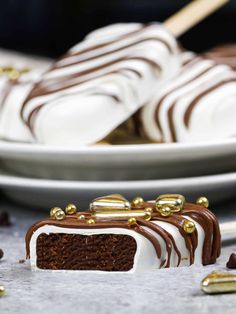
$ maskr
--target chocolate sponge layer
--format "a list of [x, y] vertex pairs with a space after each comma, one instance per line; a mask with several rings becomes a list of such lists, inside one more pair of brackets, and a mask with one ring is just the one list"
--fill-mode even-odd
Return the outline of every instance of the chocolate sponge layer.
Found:
[[62, 233], [54, 234], [47, 234], [43, 233], [37, 237], [37, 246], [36, 250], [37, 256], [37, 267], [41, 269], [66, 270], [90, 270], [113, 271], [127, 271], [132, 269], [137, 246], [135, 239], [128, 235], [111, 234], [91, 235], [66, 234]]

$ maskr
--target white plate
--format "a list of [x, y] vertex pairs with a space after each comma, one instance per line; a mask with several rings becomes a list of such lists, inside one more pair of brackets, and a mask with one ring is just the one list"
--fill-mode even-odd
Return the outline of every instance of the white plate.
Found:
[[4, 175], [0, 175], [0, 188], [12, 199], [18, 202], [30, 206], [33, 210], [38, 207], [49, 208], [56, 205], [63, 206], [69, 202], [80, 203], [82, 208], [87, 208], [88, 204], [93, 198], [113, 193], [120, 193], [130, 199], [135, 196], [140, 195], [146, 199], [155, 199], [159, 194], [172, 193], [180, 193], [186, 196], [188, 200], [193, 201], [202, 194], [209, 198], [211, 203], [220, 202], [235, 196], [236, 178], [236, 173], [225, 174], [199, 177], [175, 179], [138, 181], [126, 181], [98, 182], [64, 181], [26, 178]]
[[12, 173], [38, 178], [76, 180], [107, 180], [111, 181], [116, 180], [138, 180], [185, 177], [236, 171], [236, 165], [235, 161], [236, 151], [236, 139], [230, 139], [221, 142], [185, 144], [186, 143], [123, 145], [110, 146], [106, 145], [86, 146], [73, 148], [28, 144], [12, 143], [0, 141], [0, 167]]

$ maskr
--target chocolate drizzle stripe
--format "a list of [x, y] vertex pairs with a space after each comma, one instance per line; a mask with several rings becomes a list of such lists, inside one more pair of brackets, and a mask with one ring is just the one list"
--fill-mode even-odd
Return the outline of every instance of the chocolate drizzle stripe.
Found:
[[[154, 41], [159, 42], [165, 45], [170, 52], [170, 46], [168, 46], [166, 42], [160, 38], [156, 37], [150, 37], [148, 38], [142, 39], [134, 42], [130, 44], [120, 47], [116, 49], [111, 49], [110, 51], [93, 56], [86, 58], [82, 60], [79, 60], [62, 65], [59, 64], [59, 65], [56, 64], [54, 68], [51, 70], [56, 70], [66, 68], [75, 65], [87, 62], [93, 60], [98, 59], [123, 50], [130, 48], [139, 44], [144, 43], [148, 41]], [[75, 56], [77, 55], [72, 53], [70, 56]]]
[[138, 221], [140, 225], [146, 226], [147, 227], [155, 232], [162, 237], [166, 245], [167, 258], [165, 262], [162, 266], [165, 264], [166, 269], [167, 268], [170, 267], [170, 261], [172, 250], [172, 245], [178, 257], [178, 260], [177, 265], [178, 267], [181, 261], [181, 254], [177, 247], [175, 240], [174, 240], [172, 235], [160, 226], [149, 221], [147, 221], [139, 219]]
[[[172, 93], [173, 93], [179, 89], [183, 88], [186, 85], [200, 78], [205, 74], [215, 67], [215, 65], [210, 65], [204, 70], [191, 78], [189, 81], [178, 84], [177, 85], [177, 86], [172, 89], [162, 96], [158, 103], [157, 103], [154, 115], [156, 120], [156, 123], [162, 135], [163, 135], [163, 130], [161, 125], [160, 116], [160, 111], [166, 98], [167, 97]], [[169, 110], [172, 111], [169, 113], [168, 111], [169, 123], [170, 127], [172, 136], [172, 138], [176, 138], [176, 134], [172, 116], [170, 115], [172, 115], [174, 108], [172, 108], [171, 107], [175, 105], [176, 103], [175, 101], [172, 105]]]
[[[99, 65], [91, 67], [85, 70], [76, 72], [77, 73], [66, 75], [64, 75], [57, 78], [46, 78], [43, 83], [44, 84], [48, 86], [51, 84], [49, 83], [55, 84], [56, 80], [57, 84], [68, 80], [69, 77], [71, 79], [76, 78], [83, 78], [83, 76], [87, 76], [89, 74], [96, 72], [105, 68], [105, 69], [109, 68], [109, 67], [121, 62], [135, 60], [144, 62], [148, 64], [155, 69], [155, 70], [160, 72], [162, 70], [160, 65], [158, 63], [147, 57], [131, 55], [126, 55], [126, 56], [114, 59], [114, 60], [99, 64]], [[106, 71], [109, 73], [110, 71], [111, 70]]]
[[[141, 33], [147, 29], [148, 28], [156, 27], [159, 25], [156, 23], [151, 23], [149, 24], [141, 25], [139, 29], [122, 35], [118, 35], [118, 37], [114, 40], [108, 41], [104, 43], [79, 50], [80, 51], [70, 52], [68, 53], [63, 55], [59, 60], [59, 62], [62, 60], [72, 56], [76, 56], [79, 55], [106, 47], [114, 44], [125, 39], [129, 38], [129, 37], [139, 33]], [[164, 44], [168, 50], [169, 52], [173, 52], [172, 48], [169, 44], [168, 42], [161, 38], [158, 38], [158, 40]]]
[[[121, 69], [108, 72], [102, 74], [86, 80], [81, 79], [80, 75], [84, 75], [89, 73], [95, 69], [93, 69], [87, 70], [70, 76], [66, 79], [61, 80], [57, 81], [52, 81], [52, 84], [47, 84], [39, 82], [35, 86], [28, 95], [22, 105], [21, 110], [21, 118], [27, 123], [23, 117], [26, 104], [31, 100], [39, 96], [43, 96], [51, 94], [75, 87], [83, 83], [89, 82], [89, 81], [106, 76], [110, 74], [119, 73], [121, 74], [122, 68]], [[153, 61], [147, 58], [143, 57], [141, 57], [131, 56], [130, 59], [135, 60], [142, 61], [147, 63], [157, 71], [161, 72], [161, 68], [160, 65]], [[80, 82], [72, 83], [68, 80], [71, 79], [76, 78], [80, 78]], [[125, 59], [121, 58], [123, 59], [117, 60], [117, 62], [124, 61], [129, 60], [125, 58]], [[96, 70], [98, 70], [102, 67], [98, 66]], [[53, 84], [55, 84], [56, 82], [56, 85], [53, 89]], [[128, 68], [125, 66], [126, 71]], [[59, 87], [57, 86], [58, 84], [59, 82]], [[138, 73], [137, 71], [134, 72]]]
[[[75, 87], [83, 83], [86, 83], [92, 80], [96, 79], [101, 78], [108, 75], [117, 74], [125, 75], [122, 71], [129, 71], [135, 74], [140, 78], [142, 78], [142, 74], [138, 71], [125, 67], [118, 70], [111, 71], [94, 77], [83, 81], [72, 84], [70, 84], [70, 81], [66, 81], [67, 86], [62, 86], [52, 89], [54, 90], [49, 90], [50, 86], [44, 86], [43, 84], [39, 83], [35, 85], [35, 88], [33, 88], [24, 101], [22, 105], [20, 114], [23, 121], [30, 127], [30, 128], [32, 132], [33, 128], [31, 121], [32, 117], [38, 114], [38, 113], [46, 103], [40, 104], [35, 108], [33, 109], [29, 115], [27, 120], [25, 120], [23, 116], [25, 108], [28, 102], [34, 98], [38, 97], [39, 96], [43, 96], [52, 94], [56, 92], [60, 92], [67, 89]], [[157, 71], [161, 71], [161, 69], [159, 65], [151, 60], [145, 58], [137, 57], [132, 57], [132, 59], [135, 59], [149, 63], [151, 66], [155, 67]], [[58, 95], [52, 100], [54, 101], [58, 98], [60, 98], [64, 95]], [[64, 84], [60, 81], [60, 85]], [[75, 94], [79, 93], [79, 91], [76, 93]]]
[[215, 216], [210, 210], [204, 209], [200, 206], [189, 204], [188, 209], [183, 209], [183, 215], [188, 215], [198, 222], [204, 230], [205, 235], [202, 260], [203, 258], [203, 264], [206, 265], [214, 263], [216, 260], [216, 258], [220, 256], [221, 246], [221, 239], [219, 225]]
[[[40, 104], [32, 110], [31, 111], [26, 121], [23, 116], [23, 111], [21, 111], [21, 117], [22, 119], [30, 129], [33, 135], [34, 133], [34, 122], [36, 118], [39, 111], [46, 105], [50, 103], [50, 101]], [[123, 74], [121, 75], [128, 76], [124, 73], [121, 72], [124, 71], [128, 71], [133, 73], [139, 77], [140, 78], [142, 78], [142, 76], [139, 72], [132, 69], [126, 68], [123, 69], [111, 72], [108, 74], [114, 74], [121, 73]], [[107, 93], [105, 91], [102, 93], [97, 93], [98, 94], [103, 95], [108, 97], [112, 97], [116, 101], [121, 103], [121, 99], [116, 95], [114, 95]], [[58, 95], [58, 97], [54, 98], [53, 102], [54, 101], [57, 99], [62, 99], [60, 98], [65, 97], [68, 95], [64, 94], [66, 95]], [[91, 89], [93, 88], [88, 88], [84, 90], [83, 89], [83, 94], [93, 90]], [[71, 92], [69, 96], [76, 95], [80, 94], [80, 90], [76, 92], [72, 93]], [[24, 105], [24, 103], [22, 107], [21, 109], [23, 109]], [[89, 82], [91, 80], [89, 80], [85, 82]], [[26, 102], [28, 98], [24, 101]], [[92, 93], [95, 95], [96, 93]]]
[[235, 78], [225, 79], [211, 87], [206, 90], [198, 95], [189, 105], [184, 115], [184, 123], [186, 127], [189, 127], [189, 125], [192, 113], [194, 109], [201, 100], [207, 95], [211, 93], [217, 89], [227, 84], [229, 84], [235, 82], [236, 82], [236, 76]]
[[[189, 252], [190, 256], [190, 265], [194, 263], [194, 259], [196, 247], [196, 243], [195, 239], [194, 234], [196, 231], [193, 232], [193, 234], [187, 234], [183, 229], [183, 224], [186, 219], [186, 218], [180, 216], [175, 214], [173, 214], [170, 218], [169, 216], [168, 223], [169, 223], [176, 227], [177, 227], [185, 242], [186, 247]], [[165, 222], [167, 220], [163, 217], [160, 217], [154, 216], [154, 219]]]

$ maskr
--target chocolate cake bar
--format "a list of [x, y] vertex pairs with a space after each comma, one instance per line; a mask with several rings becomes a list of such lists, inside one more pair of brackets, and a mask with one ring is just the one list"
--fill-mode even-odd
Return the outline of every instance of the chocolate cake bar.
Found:
[[220, 245], [221, 241], [218, 221], [213, 213], [207, 208], [208, 202], [206, 198], [202, 197], [198, 199], [197, 204], [186, 203], [183, 195], [161, 195], [154, 201], [145, 201], [139, 197], [135, 198], [131, 203], [120, 195], [111, 195], [95, 199], [90, 205], [90, 209], [85, 212], [78, 212], [73, 204], [68, 205], [65, 210], [56, 207], [50, 210], [50, 218], [40, 221], [31, 226], [26, 235], [26, 254], [30, 261], [33, 270], [64, 270], [132, 272], [170, 267], [186, 266], [194, 264], [205, 265], [215, 263], [217, 258], [220, 254]]

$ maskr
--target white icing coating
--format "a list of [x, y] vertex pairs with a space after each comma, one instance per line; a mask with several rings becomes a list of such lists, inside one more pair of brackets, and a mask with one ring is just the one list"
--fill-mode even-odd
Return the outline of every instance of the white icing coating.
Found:
[[[51, 70], [44, 75], [40, 85], [44, 92], [32, 97], [27, 101], [23, 111], [23, 118], [25, 122], [30, 122], [37, 140], [41, 143], [53, 145], [71, 145], [92, 144], [102, 139], [123, 122], [128, 119], [131, 115], [152, 98], [154, 94], [158, 92], [166, 81], [176, 73], [180, 65], [176, 41], [172, 35], [159, 24], [153, 24], [145, 27], [141, 24], [133, 23], [129, 24], [119, 24], [111, 25], [93, 32], [86, 37], [84, 41], [73, 47], [65, 57], [59, 60]], [[31, 113], [40, 106], [42, 106], [39, 111], [30, 118]]]
[[12, 67], [20, 71], [25, 69], [29, 69], [29, 72], [22, 75], [17, 82], [15, 81], [10, 81], [6, 75], [0, 73], [0, 138], [13, 141], [17, 141], [32, 142], [34, 139], [30, 131], [23, 122], [20, 116], [21, 105], [32, 88], [34, 83], [38, 81], [43, 73], [46, 71], [51, 63], [51, 61], [47, 59], [30, 57], [26, 55], [0, 50], [0, 68]]
[[177, 141], [182, 142], [209, 141], [236, 136], [236, 127], [234, 120], [236, 109], [235, 105], [236, 97], [236, 74], [231, 68], [226, 65], [217, 65], [213, 60], [198, 58], [197, 57], [185, 65], [179, 74], [168, 84], [163, 88], [162, 92], [143, 108], [141, 112], [141, 119], [145, 135], [153, 141], [161, 141], [168, 142]]
[[[161, 261], [157, 256], [156, 252], [152, 243], [142, 235], [131, 229], [116, 228], [92, 229], [66, 228], [49, 225], [44, 225], [36, 230], [31, 237], [29, 246], [30, 248], [30, 261], [32, 270], [40, 270], [37, 266], [36, 245], [38, 236], [43, 233], [49, 234], [52, 233], [78, 234], [83, 235], [108, 234], [117, 234], [128, 235], [134, 238], [137, 244], [137, 249], [135, 254], [133, 268], [127, 272], [132, 273], [150, 270], [159, 269], [160, 267]], [[182, 258], [179, 266], [190, 266], [190, 256], [184, 240], [177, 227], [174, 226], [167, 222], [157, 221], [151, 221], [160, 226], [172, 235], [176, 243], [176, 245], [181, 254]], [[202, 265], [202, 253], [205, 234], [203, 228], [195, 221], [187, 216], [182, 216], [194, 222], [197, 229], [198, 237], [198, 245], [195, 254], [194, 265]], [[161, 236], [147, 227], [142, 227], [157, 238], [160, 244], [162, 253], [161, 259], [165, 260], [167, 256], [166, 246]], [[172, 249], [170, 264], [170, 267], [176, 267], [178, 262], [178, 257], [174, 249]], [[90, 272], [100, 273], [104, 271], [91, 270]], [[82, 272], [89, 272], [87, 271], [79, 271]]]

